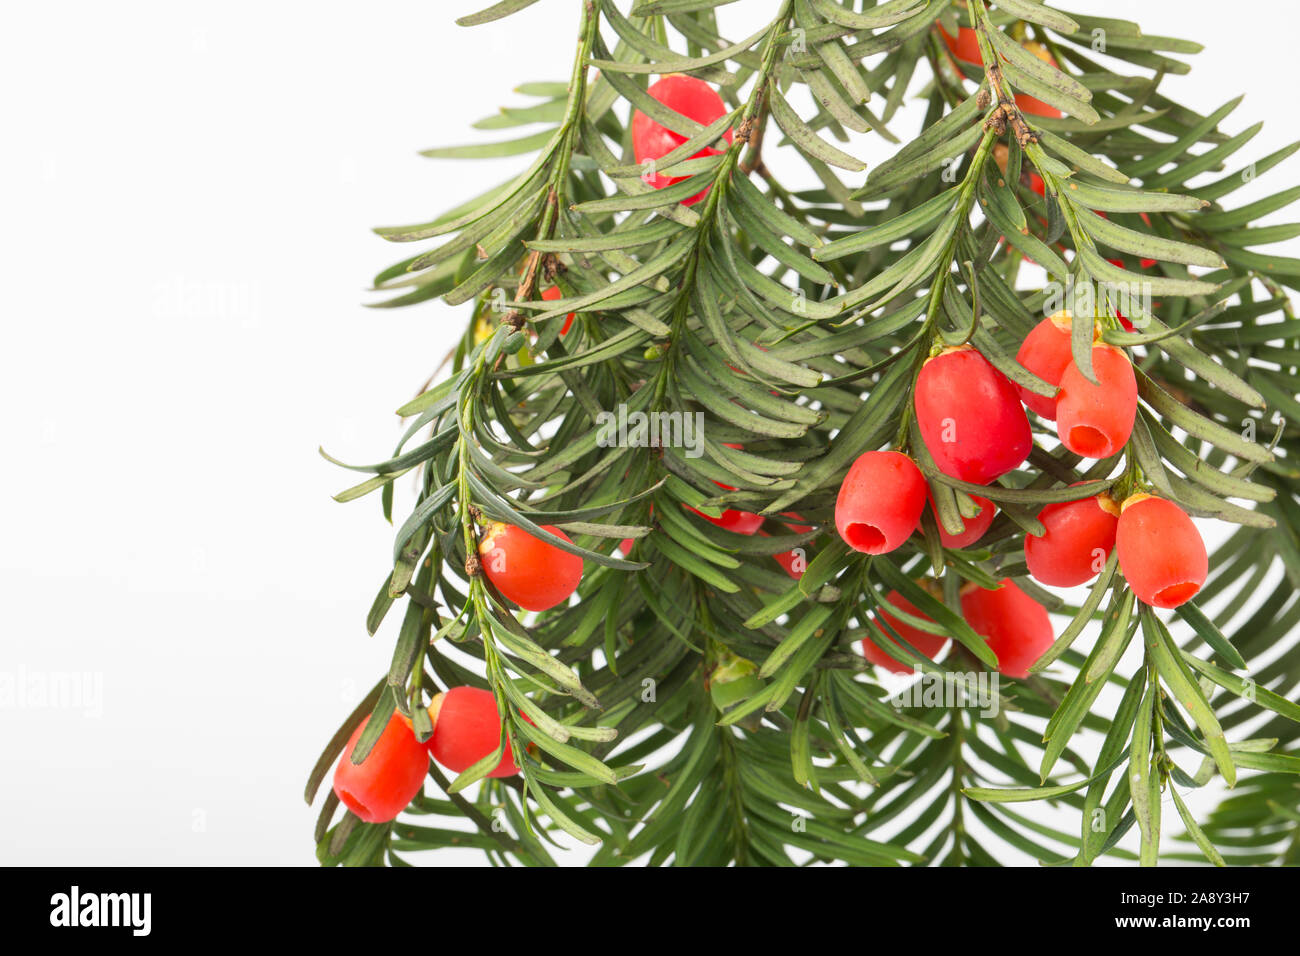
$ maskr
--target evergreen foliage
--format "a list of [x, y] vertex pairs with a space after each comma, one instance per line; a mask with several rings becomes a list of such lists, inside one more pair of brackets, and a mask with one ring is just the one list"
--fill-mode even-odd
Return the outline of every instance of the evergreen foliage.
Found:
[[[410, 422], [398, 447], [338, 500], [377, 493], [397, 535], [366, 628], [400, 617], [391, 668], [331, 740], [306, 788], [311, 802], [357, 724], [373, 712], [358, 758], [396, 709], [426, 735], [428, 698], [450, 685], [488, 686], [496, 693], [522, 774], [483, 781], [500, 751], [451, 781], [435, 764], [425, 792], [395, 824], [362, 824], [327, 793], [316, 834], [322, 863], [402, 865], [411, 851], [472, 846], [502, 864], [551, 865], [553, 843], [591, 842], [597, 865], [998, 864], [1018, 850], [1048, 864], [1087, 865], [1104, 854], [1149, 865], [1164, 857], [1266, 865], [1300, 860], [1300, 615], [1299, 324], [1287, 291], [1300, 287], [1300, 261], [1268, 255], [1268, 245], [1300, 234], [1300, 225], [1255, 225], [1300, 197], [1300, 186], [1239, 206], [1232, 194], [1300, 149], [1245, 159], [1258, 125], [1230, 130], [1236, 98], [1204, 115], [1160, 92], [1165, 75], [1186, 73], [1198, 43], [1144, 34], [1136, 23], [1057, 10], [1032, 0], [780, 1], [770, 22], [741, 40], [719, 34], [726, 0], [586, 0], [550, 6], [579, 22], [570, 80], [518, 87], [532, 102], [478, 123], [504, 140], [426, 152], [436, 158], [518, 157], [516, 177], [427, 223], [377, 230], [415, 252], [374, 279], [386, 309], [438, 299], [466, 307], [467, 326], [445, 372], [398, 412]], [[937, 348], [969, 342], [1018, 385], [1050, 395], [1013, 357], [1052, 297], [1052, 283], [1134, 283], [1151, 293], [1152, 309], [1098, 310], [1106, 341], [1127, 349], [1138, 371], [1141, 409], [1127, 448], [1099, 463], [1070, 454], [1039, 419], [1027, 464], [986, 488], [938, 474], [917, 434], [909, 395], [921, 363]], [[1149, 490], [1232, 529], [1195, 601], [1170, 615], [1136, 603], [1112, 559], [1078, 607], [1027, 578], [1022, 545], [1043, 506], [1106, 490]], [[882, 596], [896, 588], [955, 640], [938, 665], [900, 646], [898, 657], [926, 673], [982, 671], [996, 660], [959, 613], [958, 588], [1010, 577], [1053, 611], [1059, 639], [1028, 680], [1003, 680], [995, 716], [968, 706], [894, 706], [857, 649]], [[912, 453], [933, 485], [938, 521], [956, 531], [976, 492], [1000, 508], [991, 530], [969, 550], [944, 550], [931, 516], [903, 548], [878, 558], [849, 551], [834, 530], [838, 483], [860, 452], [889, 447]], [[478, 533], [491, 520], [517, 525], [585, 559], [577, 601], [535, 615], [507, 605], [475, 566]], [[600, 413], [617, 409], [704, 415], [703, 452], [603, 442]], [[698, 77], [719, 89], [730, 112], [704, 128], [646, 95], [649, 78], [674, 72]], [[629, 117], [635, 108], [688, 139], [656, 166], [682, 182], [653, 190], [632, 155]], [[765, 534], [735, 535], [684, 509], [716, 516], [728, 508], [766, 515]], [[1187, 792], [1217, 779], [1237, 787], [1205, 820], [1186, 809]], [[974, 27], [984, 67], [956, 60], [943, 40]], [[816, 188], [786, 187], [773, 154], [805, 163]], [[891, 144], [892, 156], [867, 170], [849, 133]], [[506, 0], [459, 23], [497, 22], [536, 0]], [[394, 482], [418, 475], [415, 506], [394, 516]], [[796, 547], [810, 558], [796, 582], [772, 558]], [[1066, 114], [1058, 118], [1021, 112], [1015, 95], [1028, 94]], [[1076, 323], [1075, 362], [1091, 369], [1087, 323]], [[1024, 50], [1029, 40], [1043, 44], [1058, 68]], [[538, 529], [560, 526], [571, 544]]]

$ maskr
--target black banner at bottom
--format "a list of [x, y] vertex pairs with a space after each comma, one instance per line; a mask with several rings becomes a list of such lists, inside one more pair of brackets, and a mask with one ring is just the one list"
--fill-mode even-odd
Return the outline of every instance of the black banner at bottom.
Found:
[[[625, 940], [628, 929], [673, 938], [680, 919], [693, 913], [734, 944], [749, 934], [762, 941], [772, 923], [807, 925], [838, 914], [869, 934], [872, 924], [989, 934], [990, 941], [1039, 929], [1052, 941], [1065, 936], [1199, 934], [1220, 944], [1259, 930], [1290, 933], [1295, 921], [1296, 870], [1285, 869], [1134, 868], [915, 869], [803, 869], [795, 871], [598, 872], [573, 869], [540, 882], [535, 874], [460, 867], [455, 874], [414, 869], [366, 873], [304, 869], [9, 868], [5, 874], [10, 887], [0, 898], [0, 916], [8, 932], [90, 937], [201, 941], [206, 944], [263, 939], [269, 934], [292, 933], [296, 941], [391, 940], [428, 916], [440, 936], [460, 925], [471, 938], [481, 932], [499, 940], [502, 916], [488, 917], [489, 909], [498, 906], [514, 931], [525, 932], [530, 924], [552, 939], [557, 931], [576, 945], [594, 945], [596, 940]], [[530, 898], [539, 904], [531, 918], [524, 911]]]

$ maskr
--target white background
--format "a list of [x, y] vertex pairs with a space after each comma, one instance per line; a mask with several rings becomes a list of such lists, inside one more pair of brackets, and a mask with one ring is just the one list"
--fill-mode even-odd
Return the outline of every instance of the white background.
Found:
[[[463, 326], [464, 312], [431, 303], [398, 312], [364, 309], [369, 277], [408, 253], [370, 234], [370, 226], [422, 221], [510, 175], [519, 160], [461, 163], [420, 159], [417, 149], [497, 137], [466, 128], [503, 104], [523, 102], [510, 91], [519, 81], [568, 79], [578, 3], [548, 0], [505, 22], [464, 30], [451, 21], [487, 1], [226, 3], [9, 3], [0, 22], [0, 282], [0, 402], [4, 423], [0, 497], [0, 672], [17, 675], [89, 674], [103, 689], [95, 707], [0, 707], [0, 864], [312, 864], [312, 812], [300, 797], [306, 773], [332, 730], [388, 664], [392, 633], [367, 638], [362, 621], [389, 559], [391, 535], [373, 500], [339, 506], [329, 496], [354, 480], [316, 455], [318, 443], [346, 461], [384, 459], [398, 431], [393, 409], [412, 394]], [[1299, 12], [1293, 3], [1220, 4], [1081, 0], [1063, 6], [1140, 19], [1145, 31], [1205, 41], [1191, 76], [1167, 79], [1170, 94], [1205, 113], [1245, 89], [1250, 94], [1227, 128], [1277, 116], [1240, 156], [1256, 159], [1296, 138], [1293, 73]], [[1238, 194], [1243, 202], [1295, 182], [1295, 159]], [[742, 0], [739, 19], [767, 16], [773, 4]]]

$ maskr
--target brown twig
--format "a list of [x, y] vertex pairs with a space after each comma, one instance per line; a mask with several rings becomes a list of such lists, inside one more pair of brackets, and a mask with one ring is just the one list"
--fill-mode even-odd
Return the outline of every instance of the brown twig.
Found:
[[736, 135], [748, 143], [750, 151], [739, 164], [739, 170], [746, 175], [757, 171], [762, 175], [766, 172], [762, 157], [762, 145], [767, 122], [767, 92], [764, 88], [758, 114], [743, 121], [736, 131]]
[[[985, 64], [985, 75], [990, 88], [997, 99], [997, 108], [984, 122], [984, 129], [992, 129], [1000, 135], [1009, 128], [1012, 132], [1021, 148], [1038, 141], [1037, 137], [1026, 122], [1013, 97], [1006, 92], [1004, 73], [994, 52], [994, 62]], [[988, 34], [986, 21], [980, 16], [977, 20], [977, 27], [990, 49], [994, 48]]]

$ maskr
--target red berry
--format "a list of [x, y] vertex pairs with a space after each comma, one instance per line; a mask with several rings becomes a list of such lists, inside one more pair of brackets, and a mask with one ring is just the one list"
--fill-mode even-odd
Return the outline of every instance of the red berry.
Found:
[[1016, 94], [1015, 99], [1016, 104], [1022, 113], [1052, 118], [1059, 118], [1063, 115], [1060, 110], [1028, 94]]
[[1119, 516], [1119, 507], [1107, 494], [1068, 502], [1048, 504], [1037, 516], [1047, 529], [1042, 536], [1026, 535], [1024, 546], [1025, 559], [1030, 574], [1041, 583], [1053, 586], [1068, 587], [1085, 583], [1100, 573], [1114, 546]]
[[[637, 539], [629, 537], [621, 540], [618, 549], [625, 558], [629, 556]], [[652, 503], [649, 507], [648, 515], [652, 517], [654, 513], [654, 507]]]
[[[806, 551], [801, 547], [793, 550], [772, 554], [773, 558], [793, 580], [799, 580], [803, 575], [807, 566]], [[771, 536], [765, 531], [761, 531], [761, 536]]]
[[786, 522], [787, 526], [796, 534], [803, 534], [812, 530], [813, 526], [801, 523], [805, 520], [798, 513], [792, 512], [782, 512], [782, 517], [794, 520]]
[[797, 580], [801, 579], [807, 567], [807, 559], [805, 555], [797, 554], [796, 549], [790, 551], [773, 554], [774, 558], [792, 579]]
[[[504, 596], [526, 610], [542, 611], [563, 603], [577, 588], [582, 576], [582, 559], [532, 535], [520, 528], [495, 521], [479, 543], [479, 550], [486, 575]], [[566, 541], [571, 541], [564, 532], [553, 526], [545, 525], [541, 528]]]
[[[1071, 345], [1071, 314], [1067, 311], [1062, 311], [1040, 321], [1026, 337], [1015, 356], [1020, 365], [1050, 385], [1059, 386], [1061, 376], [1072, 360]], [[1016, 389], [1022, 402], [1033, 412], [1048, 420], [1055, 420], [1057, 396], [1043, 396], [1017, 385]]]
[[1137, 404], [1137, 385], [1132, 365], [1123, 350], [1103, 344], [1092, 347], [1092, 362], [1097, 384], [1090, 382], [1072, 362], [1062, 374], [1057, 404], [1057, 423], [1060, 440], [1070, 451], [1087, 458], [1103, 459], [1116, 454], [1127, 443], [1135, 421]]
[[[684, 505], [686, 509], [698, 515], [714, 525], [737, 534], [752, 535], [758, 532], [765, 520], [762, 515], [731, 509], [725, 509], [719, 518], [712, 517], [688, 505]], [[735, 490], [734, 487], [715, 481], [715, 485], [727, 491]]]
[[724, 510], [720, 518], [715, 518], [686, 505], [688, 510], [692, 511], [716, 526], [737, 534], [752, 535], [758, 532], [764, 522], [764, 518], [758, 514], [729, 509]]
[[[945, 548], [960, 549], [968, 547], [977, 542], [988, 529], [996, 515], [996, 507], [992, 501], [982, 496], [971, 495], [980, 510], [976, 516], [969, 518], [963, 517], [964, 529], [960, 534], [952, 534], [946, 531], [939, 521], [937, 511], [934, 513], [939, 536], [942, 544]], [[934, 505], [932, 492], [927, 485], [927, 498], [933, 511]]]
[[959, 27], [957, 35], [953, 37], [940, 23], [939, 28], [940, 34], [951, 54], [959, 60], [976, 65], [982, 65], [982, 58], [975, 29], [967, 27]]
[[[788, 551], [774, 554], [773, 558], [777, 561], [791, 578], [798, 580], [802, 577], [808, 562], [807, 554], [804, 546]], [[786, 522], [787, 527], [794, 533], [802, 534], [812, 530], [812, 526], [791, 522]], [[798, 514], [791, 512], [783, 512], [783, 517], [793, 518], [800, 522], [804, 520]], [[759, 533], [767, 537], [766, 532]]]
[[342, 803], [356, 816], [367, 823], [380, 823], [393, 820], [421, 792], [428, 769], [428, 755], [424, 747], [417, 741], [409, 723], [402, 715], [394, 713], [362, 764], [354, 764], [351, 759], [357, 742], [368, 722], [368, 716], [354, 731], [335, 770], [333, 788]]
[[[427, 742], [428, 752], [443, 767], [458, 774], [497, 750], [502, 738], [502, 725], [495, 697], [490, 691], [461, 685], [436, 695], [430, 703], [429, 712], [433, 725], [433, 733]], [[518, 772], [508, 740], [499, 765], [487, 775], [492, 778], [510, 776]]]
[[[1139, 263], [1140, 267], [1145, 270], [1150, 268], [1158, 263], [1156, 259], [1148, 258], [1142, 258]], [[1140, 216], [1145, 225], [1151, 229], [1151, 223], [1149, 215], [1145, 212], [1141, 212]]]
[[[922, 630], [899, 620], [879, 607], [875, 612], [876, 617], [900, 636], [918, 652], [933, 660], [950, 638]], [[863, 653], [867, 660], [894, 673], [905, 674], [914, 673], [914, 668], [893, 658], [879, 646], [886, 641], [901, 650], [901, 646], [891, 633], [878, 623], [873, 623], [872, 630], [876, 636], [862, 640]], [[910, 615], [927, 620], [931, 620], [896, 590], [888, 594], [883, 603]]]
[[1049, 649], [1055, 639], [1047, 610], [1008, 578], [991, 591], [973, 585], [961, 597], [962, 612], [971, 628], [984, 637], [998, 660], [998, 670], [1006, 676], [1018, 679], [1027, 678], [1029, 668]]
[[1020, 93], [1015, 95], [1015, 103], [1023, 114], [1053, 118], [1059, 118], [1063, 115], [1060, 110], [1028, 94]]
[[[651, 97], [678, 113], [704, 126], [713, 123], [727, 112], [725, 104], [716, 91], [702, 80], [681, 74], [668, 74], [653, 84], [646, 90]], [[635, 159], [638, 164], [661, 158], [686, 141], [686, 137], [661, 125], [638, 109], [634, 113], [632, 123], [632, 140]], [[654, 188], [660, 189], [687, 178], [683, 176], [667, 176], [656, 173], [646, 181]], [[690, 157], [694, 159], [718, 154], [723, 151], [709, 145]], [[694, 204], [707, 194], [707, 188], [684, 202], [686, 206]], [[733, 140], [733, 132], [729, 128], [722, 137], [729, 145]]]
[[[758, 532], [764, 522], [764, 518], [758, 514], [731, 509], [724, 510], [720, 518], [714, 518], [688, 505], [684, 507], [715, 525], [738, 534], [752, 535]], [[743, 450], [743, 445], [735, 443], [729, 443], [723, 442], [724, 446], [732, 449]], [[715, 480], [714, 484], [728, 492], [736, 489]]]
[[1027, 458], [1033, 443], [1029, 422], [1012, 383], [971, 346], [945, 350], [923, 364], [913, 396], [917, 425], [936, 466], [944, 474], [970, 483], [987, 484], [1016, 467]]
[[1140, 493], [1131, 496], [1122, 503], [1116, 540], [1119, 566], [1135, 596], [1145, 604], [1168, 609], [1176, 608], [1191, 599], [1205, 582], [1208, 572], [1207, 552], [1202, 538], [1192, 519], [1177, 505], [1167, 500]]
[[[541, 299], [548, 301], [554, 301], [562, 298], [562, 293], [558, 286], [551, 286], [542, 292]], [[561, 335], [565, 335], [569, 330], [576, 314], [571, 312], [567, 314], [563, 327], [561, 330]]]
[[839, 490], [835, 511], [836, 528], [843, 540], [855, 550], [871, 554], [882, 554], [895, 550], [914, 532], [925, 505], [927, 486], [919, 469], [911, 459], [902, 453], [890, 451], [870, 451], [861, 455], [850, 468]]

